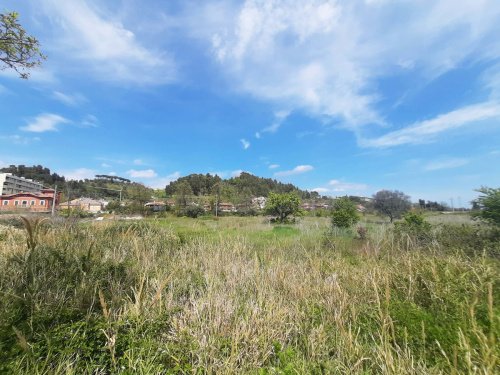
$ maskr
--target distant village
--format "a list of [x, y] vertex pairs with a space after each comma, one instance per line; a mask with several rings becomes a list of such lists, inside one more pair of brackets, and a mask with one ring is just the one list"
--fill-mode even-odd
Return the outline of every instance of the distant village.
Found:
[[[62, 191], [45, 187], [42, 183], [23, 177], [16, 176], [12, 173], [0, 173], [0, 211], [51, 213], [67, 210], [72, 210], [95, 214], [107, 211], [110, 200], [87, 197], [79, 197], [69, 200], [62, 200]], [[215, 202], [216, 209], [219, 213], [234, 214], [250, 209], [260, 212], [265, 208], [267, 197], [263, 196], [251, 197], [248, 203], [240, 204], [227, 201]], [[141, 204], [147, 212], [158, 212], [175, 210], [179, 203], [176, 199], [170, 198], [159, 199], [152, 197], [149, 201]], [[301, 205], [301, 209], [305, 211], [326, 210], [332, 209], [330, 202], [320, 199], [305, 200]], [[205, 212], [212, 212], [214, 208], [214, 203], [202, 202], [197, 198], [186, 202], [186, 206], [199, 207]], [[362, 212], [366, 209], [362, 204], [358, 204], [358, 211]], [[125, 201], [119, 203], [125, 206]], [[368, 201], [371, 198], [364, 198]]]

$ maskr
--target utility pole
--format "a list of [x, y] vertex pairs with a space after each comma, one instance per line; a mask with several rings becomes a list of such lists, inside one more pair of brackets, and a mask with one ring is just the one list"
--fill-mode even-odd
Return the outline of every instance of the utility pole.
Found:
[[454, 212], [454, 205], [453, 198], [450, 198], [451, 208], [452, 208], [452, 212]]
[[55, 186], [53, 200], [52, 204], [52, 208], [51, 215], [54, 216], [55, 216], [55, 210], [57, 195], [57, 183]]

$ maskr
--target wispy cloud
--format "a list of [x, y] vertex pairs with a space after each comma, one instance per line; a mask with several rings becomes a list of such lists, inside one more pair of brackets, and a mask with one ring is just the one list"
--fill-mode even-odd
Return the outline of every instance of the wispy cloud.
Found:
[[85, 61], [83, 69], [90, 68], [99, 80], [114, 81], [122, 83], [129, 82], [139, 84], [160, 84], [171, 82], [175, 76], [175, 68], [172, 59], [163, 53], [146, 48], [137, 38], [133, 31], [122, 24], [116, 13], [110, 15], [102, 8], [97, 7], [99, 3], [82, 0], [67, 0], [63, 2], [55, 0], [42, 0], [41, 2], [47, 16], [51, 18], [53, 26], [58, 27], [57, 31], [61, 36], [57, 47], [60, 54], [78, 62]]
[[[498, 19], [500, 12], [500, 4], [497, 0], [469, 1], [458, 7], [454, 1], [444, 0], [398, 3], [397, 11], [405, 17], [396, 18], [394, 3], [387, 1], [346, 1], [308, 0], [289, 2], [277, 0], [247, 0], [240, 6], [234, 6], [225, 17], [214, 18], [206, 30], [211, 41], [215, 58], [223, 67], [237, 89], [278, 105], [303, 110], [315, 116], [327, 116], [356, 131], [367, 125], [385, 124], [385, 120], [378, 107], [382, 94], [377, 83], [379, 79], [412, 72], [426, 82], [452, 69], [473, 56], [474, 61], [489, 61], [500, 58], [500, 47], [491, 43], [500, 30]], [[203, 15], [217, 13], [219, 2], [211, 12], [204, 11]], [[270, 130], [280, 127], [273, 124]]]
[[58, 174], [65, 176], [64, 177], [68, 180], [76, 180], [93, 179], [97, 173], [95, 170], [86, 168], [78, 168], [76, 169], [63, 171]]
[[262, 133], [275, 133], [280, 128], [282, 124], [290, 114], [290, 111], [286, 110], [282, 110], [280, 111], [276, 111], [274, 114], [274, 119], [273, 123], [269, 126], [264, 128], [255, 134], [256, 138], [260, 139], [262, 135]]
[[141, 159], [134, 159], [133, 162], [133, 164], [138, 166], [143, 165], [145, 164], [143, 160]]
[[444, 169], [448, 169], [457, 168], [465, 165], [469, 163], [469, 160], [464, 158], [449, 158], [447, 159], [440, 159], [433, 161], [430, 162], [425, 165], [423, 169], [426, 171], [435, 171]]
[[278, 164], [271, 164], [267, 167], [270, 169], [276, 169], [280, 167], [280, 165]]
[[140, 170], [136, 170], [132, 169], [128, 171], [127, 172], [127, 173], [130, 177], [135, 178], [153, 178], [157, 177], [157, 173], [152, 169]]
[[52, 96], [52, 98], [68, 106], [75, 107], [87, 101], [86, 97], [81, 94], [77, 93], [71, 94], [66, 94], [59, 91], [53, 91]]
[[348, 193], [353, 194], [361, 194], [367, 191], [369, 187], [367, 184], [342, 181], [343, 180], [332, 179], [334, 180], [330, 180], [326, 186], [318, 187], [311, 190], [321, 193], [319, 194], [333, 195], [341, 193], [348, 194]]
[[359, 144], [364, 147], [371, 147], [382, 148], [396, 146], [406, 144], [416, 144], [434, 141], [437, 136], [441, 133], [454, 129], [475, 124], [481, 121], [496, 119], [500, 119], [500, 103], [492, 102], [486, 102], [478, 104], [464, 107], [438, 116], [430, 120], [422, 121], [402, 129], [388, 133], [378, 138], [370, 139], [360, 139]]
[[99, 125], [99, 121], [96, 116], [89, 114], [85, 116], [81, 122], [81, 126], [86, 127], [98, 127]]
[[288, 170], [276, 172], [274, 174], [275, 177], [282, 177], [296, 175], [308, 172], [313, 170], [314, 168], [313, 166], [309, 165], [299, 165], [292, 169], [293, 170]]
[[39, 115], [31, 121], [25, 126], [20, 127], [20, 131], [21, 130], [28, 132], [34, 132], [39, 133], [51, 131], [58, 131], [60, 125], [66, 124], [71, 122], [69, 120], [57, 114], [46, 113]]
[[245, 139], [240, 139], [240, 141], [244, 150], [247, 150], [250, 146], [250, 142]]
[[25, 137], [20, 135], [14, 134], [16, 135], [6, 135], [0, 136], [0, 140], [2, 140], [18, 145], [27, 145], [40, 141], [40, 137]]
[[163, 189], [171, 182], [177, 180], [180, 176], [181, 178], [181, 174], [178, 170], [164, 177], [161, 177], [147, 182], [147, 186], [148, 186], [155, 189]]

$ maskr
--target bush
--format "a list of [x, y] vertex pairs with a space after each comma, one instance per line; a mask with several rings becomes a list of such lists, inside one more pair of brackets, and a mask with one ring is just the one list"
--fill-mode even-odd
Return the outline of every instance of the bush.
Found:
[[203, 208], [199, 206], [188, 206], [185, 211], [185, 215], [191, 218], [196, 218], [200, 216], [205, 214], [205, 212]]
[[349, 228], [355, 224], [359, 221], [359, 216], [357, 212], [355, 204], [347, 197], [343, 197], [338, 199], [334, 203], [334, 210], [332, 214], [332, 226], [339, 228]]
[[421, 214], [413, 212], [407, 212], [404, 216], [402, 221], [395, 223], [394, 231], [396, 238], [404, 248], [408, 249], [411, 245], [416, 246], [422, 246], [429, 245], [432, 241], [433, 238], [431, 228], [432, 230], [432, 225], [424, 219], [424, 218]]

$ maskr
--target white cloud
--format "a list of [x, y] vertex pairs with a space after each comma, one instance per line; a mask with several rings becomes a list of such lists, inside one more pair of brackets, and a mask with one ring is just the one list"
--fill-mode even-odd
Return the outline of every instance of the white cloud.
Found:
[[99, 126], [99, 122], [96, 116], [89, 114], [85, 116], [81, 122], [81, 126], [86, 127], [97, 127]]
[[377, 83], [379, 79], [409, 72], [427, 81], [455, 68], [465, 61], [491, 61], [500, 57], [500, 45], [495, 42], [500, 31], [500, 1], [490, 0], [461, 2], [459, 7], [454, 0], [399, 1], [396, 8], [392, 2], [355, 0], [351, 1], [316, 0], [291, 1], [271, 0], [248, 0], [236, 8], [221, 7], [218, 2], [211, 11], [204, 11], [203, 16], [221, 13], [224, 17], [211, 17], [206, 38], [211, 40], [215, 57], [238, 89], [287, 108], [304, 110], [316, 116], [326, 116], [331, 119], [339, 119], [343, 125], [356, 131], [361, 127], [374, 124], [385, 124], [384, 116], [377, 110], [377, 103], [382, 98]]
[[85, 67], [91, 69], [99, 79], [107, 81], [128, 82], [140, 84], [160, 84], [171, 82], [174, 78], [175, 72], [174, 65], [171, 59], [163, 53], [147, 48], [138, 41], [136, 35], [122, 23], [118, 17], [119, 11], [111, 14], [105, 12], [101, 3], [82, 0], [67, 0], [62, 2], [57, 0], [42, 0], [41, 3], [46, 14], [52, 21], [52, 25], [56, 26], [54, 33], [60, 35], [59, 43], [55, 47], [60, 53], [77, 62], [86, 62]]
[[11, 143], [18, 145], [26, 145], [31, 144], [31, 143], [40, 141], [40, 137], [25, 137], [20, 135], [14, 134], [16, 135], [12, 135], [0, 136], [0, 140], [4, 140]]
[[445, 159], [437, 160], [430, 162], [425, 165], [423, 169], [426, 171], [433, 171], [445, 169], [450, 169], [460, 167], [465, 165], [469, 163], [469, 160], [464, 158], [448, 158], [450, 159]]
[[331, 190], [335, 192], [356, 191], [363, 191], [368, 189], [368, 185], [365, 184], [346, 182], [338, 180], [331, 180], [328, 184], [331, 188]]
[[280, 128], [282, 124], [290, 114], [290, 111], [286, 110], [282, 110], [280, 111], [276, 111], [274, 114], [274, 120], [272, 124], [267, 127], [263, 128], [261, 131], [256, 133], [256, 138], [261, 138], [261, 134], [264, 133], [275, 133]]
[[171, 174], [167, 175], [168, 176], [158, 178], [151, 181], [148, 181], [147, 185], [152, 188], [157, 189], [163, 189], [171, 182], [176, 180], [181, 176], [180, 172], [176, 171]]
[[245, 139], [240, 139], [240, 141], [244, 150], [247, 150], [250, 146], [250, 142]]
[[291, 170], [276, 172], [274, 174], [275, 177], [282, 177], [287, 176], [296, 175], [308, 172], [314, 169], [314, 167], [310, 165], [299, 165], [297, 166]]
[[39, 115], [25, 126], [19, 128], [22, 130], [29, 132], [34, 132], [38, 133], [50, 131], [59, 131], [58, 127], [63, 124], [66, 124], [70, 122], [69, 120], [57, 114], [46, 113]]
[[68, 106], [75, 107], [87, 101], [87, 99], [82, 95], [78, 93], [70, 94], [66, 94], [59, 91], [53, 91], [52, 95], [52, 99], [53, 98]]
[[132, 169], [128, 171], [127, 172], [127, 173], [130, 177], [135, 178], [153, 178], [157, 177], [157, 173], [152, 169], [140, 170], [136, 170]]
[[78, 169], [63, 171], [59, 174], [63, 176], [68, 180], [76, 180], [93, 179], [97, 173], [96, 171], [91, 169], [85, 168], [76, 168]]
[[280, 165], [278, 164], [271, 164], [267, 167], [270, 169], [275, 169], [280, 167]]
[[465, 126], [470, 126], [484, 120], [500, 119], [500, 104], [493, 102], [487, 102], [465, 107], [438, 116], [430, 120], [421, 121], [400, 130], [394, 131], [374, 139], [360, 139], [360, 145], [366, 147], [376, 147], [381, 148], [407, 144], [415, 144], [433, 141], [437, 135], [443, 132]]
[[360, 183], [356, 183], [348, 182], [334, 179], [330, 180], [326, 186], [318, 187], [311, 190], [315, 191], [321, 194], [329, 195], [348, 194], [353, 194], [358, 195], [363, 193], [367, 191], [369, 187], [368, 185]]
[[144, 165], [144, 161], [141, 159], [134, 159], [133, 162], [134, 165]]
[[235, 170], [230, 173], [230, 176], [233, 177], [239, 177], [244, 171], [240, 169], [236, 170]]
[[112, 166], [109, 164], [105, 163], [101, 163], [101, 167], [104, 168], [109, 168]]

